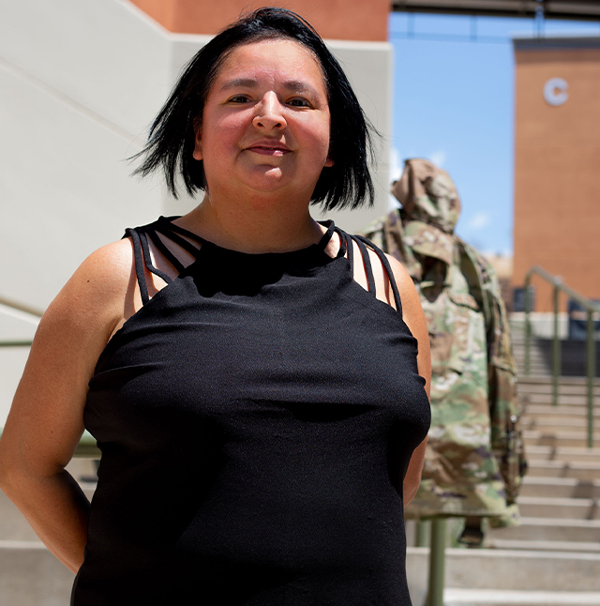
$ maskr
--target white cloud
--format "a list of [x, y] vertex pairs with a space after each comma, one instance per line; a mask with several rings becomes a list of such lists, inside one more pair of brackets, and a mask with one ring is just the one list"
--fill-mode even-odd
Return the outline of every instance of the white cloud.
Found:
[[442, 150], [438, 150], [429, 155], [429, 160], [434, 164], [441, 168], [442, 168], [447, 158], [446, 152]]
[[480, 212], [476, 214], [468, 221], [467, 226], [470, 229], [474, 230], [478, 230], [490, 225], [491, 221], [491, 216], [486, 213]]

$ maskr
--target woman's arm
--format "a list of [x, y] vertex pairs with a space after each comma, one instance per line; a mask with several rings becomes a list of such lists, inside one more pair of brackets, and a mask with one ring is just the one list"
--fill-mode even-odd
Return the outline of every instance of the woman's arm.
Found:
[[[418, 342], [418, 352], [417, 361], [419, 373], [426, 381], [425, 387], [428, 397], [430, 397], [431, 367], [429, 339], [427, 325], [418, 294], [411, 277], [397, 260], [388, 256], [398, 287], [402, 306], [403, 319]], [[403, 484], [404, 507], [410, 503], [416, 494], [420, 484], [424, 461], [427, 437], [413, 452]]]
[[48, 308], [40, 323], [0, 441], [0, 487], [22, 512], [42, 541], [68, 567], [75, 573], [82, 563], [86, 536], [88, 501], [75, 481], [64, 469], [71, 458], [83, 431], [83, 411], [89, 381], [93, 374], [98, 357], [116, 328], [136, 310], [135, 277], [132, 267], [131, 243], [126, 240], [103, 247], [87, 258]]
[[[425, 318], [417, 291], [410, 276], [398, 260], [386, 254], [395, 278], [399, 291], [402, 307], [403, 318], [418, 343], [418, 352], [417, 361], [419, 373], [426, 381], [425, 387], [428, 397], [430, 397], [431, 367], [429, 337]], [[405, 507], [409, 504], [416, 494], [420, 484], [425, 455], [427, 437], [413, 452], [403, 483], [403, 494]], [[396, 305], [390, 283], [382, 264], [374, 251], [369, 251], [376, 287], [376, 297], [395, 308]], [[368, 284], [364, 265], [357, 262], [354, 266], [354, 278], [362, 287], [368, 290]], [[354, 243], [356, 258], [360, 258], [360, 251]]]

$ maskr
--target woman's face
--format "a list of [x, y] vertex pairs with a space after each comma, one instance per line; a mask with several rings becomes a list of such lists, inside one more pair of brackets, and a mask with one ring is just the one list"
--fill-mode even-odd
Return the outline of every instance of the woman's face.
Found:
[[320, 65], [309, 49], [287, 38], [255, 42], [235, 48], [223, 63], [208, 93], [202, 117], [202, 124], [197, 133], [194, 158], [203, 162], [208, 187], [212, 197], [221, 193], [281, 192], [309, 199], [323, 168], [334, 164], [329, 157], [330, 118], [326, 88]]

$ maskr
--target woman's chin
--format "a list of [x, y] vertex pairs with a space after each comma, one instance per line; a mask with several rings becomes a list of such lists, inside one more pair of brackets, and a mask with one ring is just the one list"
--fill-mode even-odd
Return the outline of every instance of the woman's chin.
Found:
[[246, 184], [249, 188], [257, 191], [261, 191], [266, 193], [271, 192], [275, 192], [286, 186], [290, 181], [290, 179], [280, 167], [257, 167], [247, 179]]

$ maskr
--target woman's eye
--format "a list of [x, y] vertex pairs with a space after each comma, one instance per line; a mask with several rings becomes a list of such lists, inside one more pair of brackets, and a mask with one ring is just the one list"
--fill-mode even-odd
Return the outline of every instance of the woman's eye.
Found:
[[309, 107], [311, 106], [310, 102], [306, 99], [302, 98], [294, 98], [290, 100], [289, 99], [288, 104], [294, 107]]
[[236, 95], [232, 97], [229, 100], [230, 103], [245, 103], [249, 102], [249, 97], [245, 95]]

